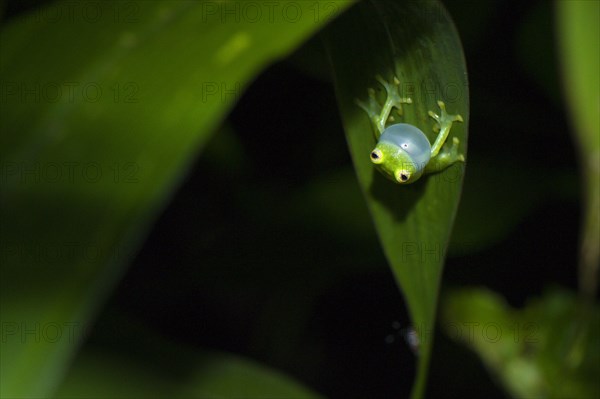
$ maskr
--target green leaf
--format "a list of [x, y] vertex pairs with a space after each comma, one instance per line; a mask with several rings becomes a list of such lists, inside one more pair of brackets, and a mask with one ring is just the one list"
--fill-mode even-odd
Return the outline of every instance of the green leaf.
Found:
[[582, 302], [572, 293], [556, 289], [548, 291], [543, 297], [530, 301], [524, 309], [511, 309], [500, 296], [484, 289], [462, 289], [445, 294], [442, 309], [442, 325], [450, 337], [467, 345], [479, 355], [488, 368], [511, 395], [520, 398], [542, 397], [547, 398], [595, 398], [600, 394], [596, 378], [600, 373], [600, 308]]
[[368, 240], [375, 236], [371, 221], [362, 196], [352, 169], [348, 167], [347, 169], [339, 170], [322, 175], [314, 180], [293, 197], [293, 200], [285, 204], [285, 209], [280, 213], [287, 215], [278, 215], [280, 219], [286, 216], [298, 225], [318, 231], [325, 231], [332, 235], [341, 235], [347, 239], [352, 237], [364, 240]]
[[57, 385], [100, 306], [115, 285], [155, 217], [185, 175], [187, 167], [255, 75], [272, 61], [282, 58], [350, 3], [278, 2], [251, 14], [242, 1], [226, 2], [166, 1], [98, 2], [85, 7], [75, 2], [60, 2], [18, 17], [2, 27], [0, 52], [1, 210], [1, 270], [0, 309], [2, 324], [0, 397], [48, 396]]
[[590, 298], [594, 298], [597, 291], [600, 262], [600, 73], [600, 3], [596, 1], [556, 1], [557, 28], [562, 65], [563, 83], [566, 94], [567, 106], [571, 115], [574, 137], [577, 144], [584, 184], [584, 209], [579, 270], [580, 289]]
[[250, 359], [220, 351], [206, 350], [170, 341], [143, 323], [131, 318], [129, 313], [108, 308], [101, 327], [119, 331], [118, 336], [109, 335], [110, 349], [106, 348], [101, 334], [95, 338], [96, 344], [87, 344], [79, 353], [54, 396], [58, 398], [191, 398], [317, 398], [317, 394], [302, 386], [291, 378]]
[[[56, 392], [55, 398], [182, 398], [317, 398], [321, 396], [303, 387], [291, 378], [251, 360], [230, 354], [212, 351], [199, 351], [193, 348], [178, 347], [153, 340], [154, 350], [147, 347], [143, 361], [138, 357], [94, 347], [87, 347], [81, 351], [66, 378]], [[165, 346], [171, 349], [168, 353], [164, 350]], [[156, 347], [164, 348], [157, 352]]]
[[[502, 152], [498, 154], [472, 154], [470, 158], [470, 167], [465, 179], [460, 205], [457, 214], [450, 242], [449, 251], [450, 256], [461, 255], [476, 252], [489, 247], [511, 235], [518, 224], [543, 198], [544, 193], [542, 189], [544, 181], [539, 178], [541, 171], [523, 162], [516, 160], [505, 165]], [[556, 184], [557, 178], [555, 173], [552, 177], [552, 183]], [[511, 186], [511, 191], [505, 188]], [[502, 168], [497, 167], [502, 164]], [[485, 219], [485, 223], [480, 222]]]
[[465, 124], [454, 124], [451, 134], [460, 138], [462, 152], [466, 152], [467, 132], [469, 109], [466, 70], [461, 44], [450, 18], [439, 2], [364, 2], [354, 7], [327, 29], [326, 36], [334, 73], [337, 96], [349, 145], [359, 182], [365, 196], [386, 255], [403, 292], [415, 327], [420, 334], [421, 344], [417, 380], [413, 390], [413, 398], [423, 395], [432, 342], [431, 337], [443, 263], [460, 195], [464, 165], [455, 165], [439, 174], [427, 176], [409, 186], [399, 186], [389, 181], [374, 170], [368, 156], [375, 143], [369, 120], [364, 112], [354, 102], [356, 98], [365, 99], [368, 88], [376, 85], [374, 77], [377, 73], [389, 80], [394, 76], [399, 77], [401, 94], [412, 98], [414, 103], [404, 108], [404, 120], [431, 134], [429, 141], [433, 142], [432, 122], [427, 114], [427, 110], [436, 110], [436, 100], [443, 100], [447, 105], [449, 112], [462, 114]]

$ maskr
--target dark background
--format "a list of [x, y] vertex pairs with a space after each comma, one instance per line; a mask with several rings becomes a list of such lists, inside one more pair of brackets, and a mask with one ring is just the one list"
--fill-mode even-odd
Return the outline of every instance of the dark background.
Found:
[[[87, 344], [102, 347], [127, 348], [135, 338], [117, 320], [143, 326], [174, 342], [240, 353], [280, 369], [330, 397], [407, 397], [413, 380], [415, 359], [402, 336], [409, 323], [403, 300], [385, 260], [355, 183], [349, 182], [354, 197], [348, 198], [348, 214], [362, 230], [357, 231], [321, 218], [314, 202], [306, 199], [315, 181], [335, 186], [339, 176], [353, 173], [330, 81], [308, 71], [302, 59], [320, 49], [316, 38], [288, 60], [272, 66], [262, 73], [240, 99], [223, 130], [219, 132], [155, 224], [145, 244], [98, 320]], [[577, 245], [580, 214], [577, 163], [561, 93], [552, 1], [445, 1], [463, 41], [469, 73], [471, 104], [469, 155], [464, 196], [456, 225], [468, 230], [481, 227], [465, 219], [472, 203], [492, 216], [514, 208], [517, 216], [485, 243], [474, 242], [469, 251], [451, 251], [443, 275], [443, 287], [484, 286], [503, 295], [516, 308], [556, 283], [576, 290]], [[427, 398], [505, 397], [474, 354], [436, 330]], [[41, 3], [33, 0], [7, 2], [5, 20]], [[495, 171], [482, 186], [480, 169]], [[503, 195], [490, 202], [489, 190], [496, 190]]]

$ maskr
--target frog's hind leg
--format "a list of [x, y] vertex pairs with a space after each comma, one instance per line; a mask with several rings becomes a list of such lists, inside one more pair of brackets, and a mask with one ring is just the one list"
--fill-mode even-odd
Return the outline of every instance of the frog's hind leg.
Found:
[[459, 139], [453, 136], [452, 140], [452, 144], [448, 150], [448, 146], [445, 146], [444, 150], [440, 151], [436, 157], [431, 159], [429, 163], [426, 165], [425, 170], [426, 173], [433, 173], [441, 171], [453, 164], [457, 162], [465, 162], [465, 155], [458, 153]]
[[[438, 135], [431, 149], [431, 159], [437, 156], [448, 137], [453, 122], [463, 122], [463, 119], [461, 115], [452, 115], [447, 113], [444, 102], [438, 101], [437, 103], [441, 111], [440, 115], [436, 114], [432, 111], [429, 111], [429, 116], [433, 118], [437, 123], [433, 130], [438, 131]], [[454, 147], [454, 140], [456, 140], [456, 147], [458, 144], [458, 138], [453, 138], [453, 149]]]

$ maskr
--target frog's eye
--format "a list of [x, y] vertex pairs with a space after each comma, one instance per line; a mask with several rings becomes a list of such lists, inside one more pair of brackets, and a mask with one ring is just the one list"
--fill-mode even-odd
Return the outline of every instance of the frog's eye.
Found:
[[411, 173], [410, 171], [406, 170], [400, 170], [396, 172], [396, 180], [400, 183], [406, 183], [410, 179]]
[[375, 149], [371, 152], [370, 157], [371, 161], [375, 164], [381, 164], [383, 161], [383, 154], [379, 149]]

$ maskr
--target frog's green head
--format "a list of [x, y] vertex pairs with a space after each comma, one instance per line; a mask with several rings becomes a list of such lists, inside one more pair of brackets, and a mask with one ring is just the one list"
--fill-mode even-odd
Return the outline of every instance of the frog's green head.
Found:
[[408, 124], [397, 124], [389, 127], [383, 132], [376, 147], [371, 151], [370, 156], [371, 162], [387, 177], [399, 184], [408, 184], [418, 180], [423, 173], [425, 167], [429, 161], [431, 147], [425, 135], [417, 128]]
[[371, 161], [385, 176], [399, 184], [408, 184], [418, 179], [422, 173], [422, 167], [420, 171], [418, 167], [413, 161], [411, 157], [399, 147], [391, 143], [385, 142], [379, 142], [375, 148], [371, 151], [370, 156]]

